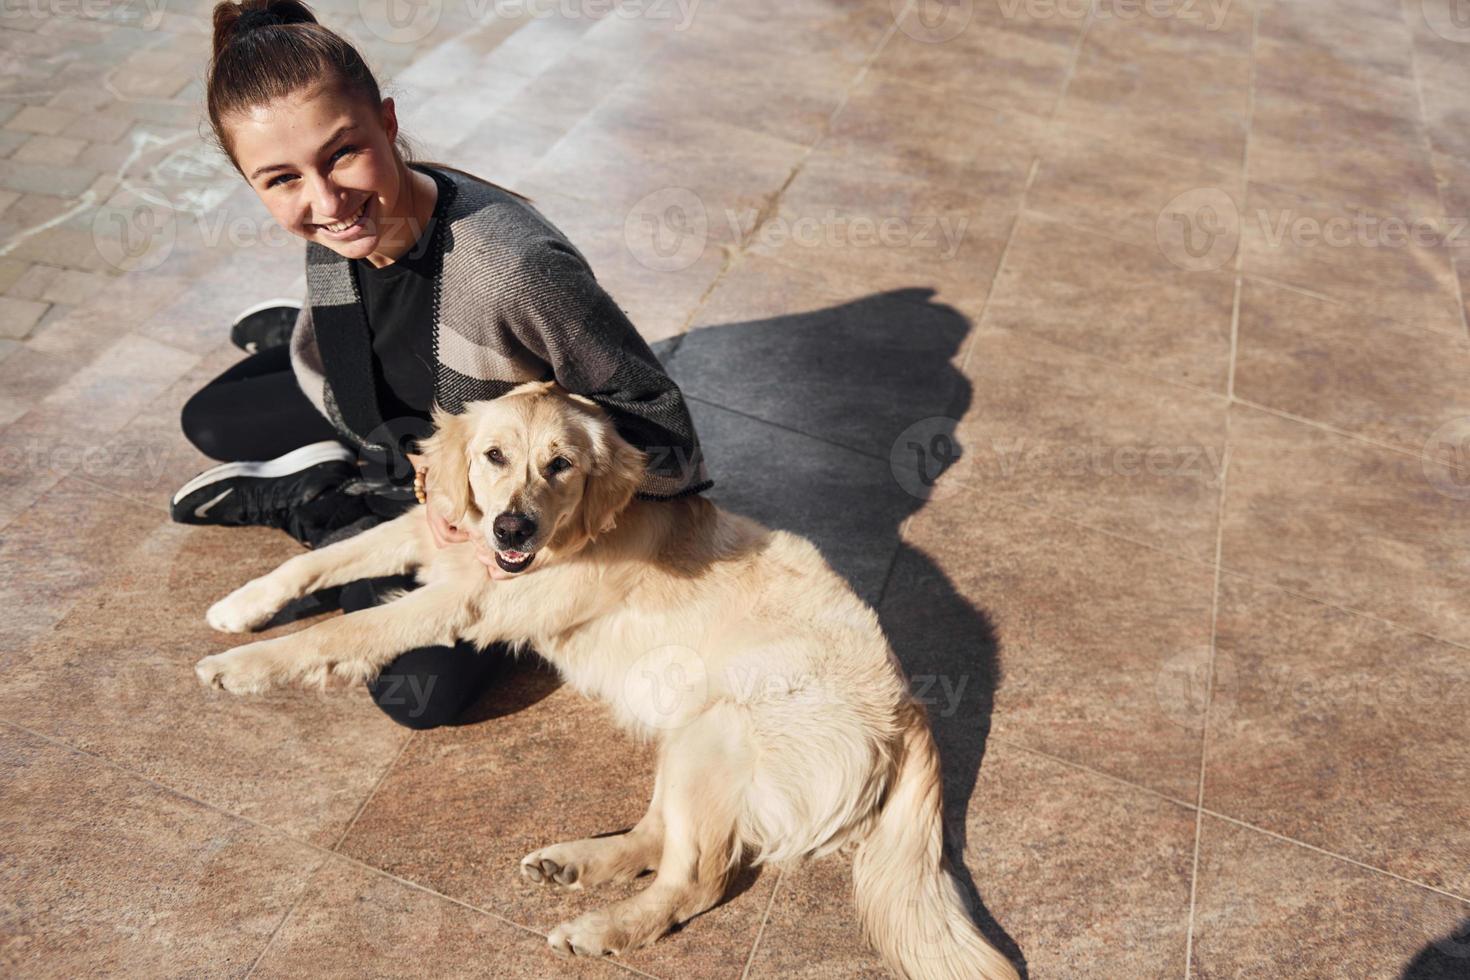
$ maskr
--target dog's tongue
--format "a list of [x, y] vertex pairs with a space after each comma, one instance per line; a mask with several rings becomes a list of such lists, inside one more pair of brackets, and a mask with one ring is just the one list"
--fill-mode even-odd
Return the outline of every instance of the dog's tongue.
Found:
[[509, 561], [514, 562], [518, 562], [526, 557], [526, 553], [512, 550], [506, 550], [499, 553]]

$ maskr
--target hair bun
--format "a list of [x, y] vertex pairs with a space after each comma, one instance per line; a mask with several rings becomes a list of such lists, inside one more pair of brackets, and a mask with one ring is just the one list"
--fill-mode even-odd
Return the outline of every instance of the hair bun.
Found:
[[300, 0], [246, 0], [239, 2], [232, 0], [219, 0], [214, 9], [213, 20], [213, 46], [215, 58], [234, 41], [247, 36], [264, 27], [298, 24], [316, 24], [316, 19], [308, 6]]
[[286, 21], [280, 16], [268, 8], [259, 8], [245, 11], [238, 19], [235, 26], [236, 35], [244, 34], [262, 27], [284, 24]]

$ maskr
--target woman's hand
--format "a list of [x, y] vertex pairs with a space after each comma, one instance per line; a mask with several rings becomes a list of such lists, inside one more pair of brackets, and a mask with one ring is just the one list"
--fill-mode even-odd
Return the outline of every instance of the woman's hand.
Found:
[[[428, 505], [426, 488], [425, 513], [430, 532], [436, 547], [443, 548], [450, 544], [459, 543], [470, 540], [471, 536], [468, 532], [460, 529], [446, 520], [435, 507]], [[423, 456], [408, 453], [408, 459], [414, 468], [416, 476], [427, 474], [427, 467]]]

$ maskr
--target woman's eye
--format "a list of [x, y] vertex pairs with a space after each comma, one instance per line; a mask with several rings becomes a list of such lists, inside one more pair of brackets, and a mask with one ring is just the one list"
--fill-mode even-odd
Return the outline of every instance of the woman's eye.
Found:
[[497, 448], [491, 448], [485, 454], [486, 458], [492, 463], [499, 465], [503, 464], [505, 460], [504, 456], [501, 450]]
[[269, 188], [276, 186], [280, 182], [288, 178], [291, 175], [278, 175], [271, 178], [267, 183], [266, 187]]
[[554, 457], [547, 466], [547, 474], [554, 475], [570, 468], [571, 464], [565, 457]]
[[357, 152], [357, 147], [350, 145], [339, 148], [333, 156], [334, 159], [344, 155], [349, 155]]

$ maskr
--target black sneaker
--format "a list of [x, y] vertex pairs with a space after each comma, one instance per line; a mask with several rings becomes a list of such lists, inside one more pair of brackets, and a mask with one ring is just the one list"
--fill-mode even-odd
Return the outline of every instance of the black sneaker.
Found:
[[238, 347], [249, 354], [285, 345], [289, 341], [302, 305], [299, 301], [288, 299], [272, 299], [252, 306], [238, 315], [231, 327], [231, 341]]
[[311, 444], [270, 461], [225, 463], [200, 473], [177, 491], [171, 501], [172, 519], [177, 523], [228, 526], [261, 525], [290, 530], [299, 520], [297, 513], [323, 495], [352, 480], [358, 473], [355, 452], [341, 443], [331, 440]]

